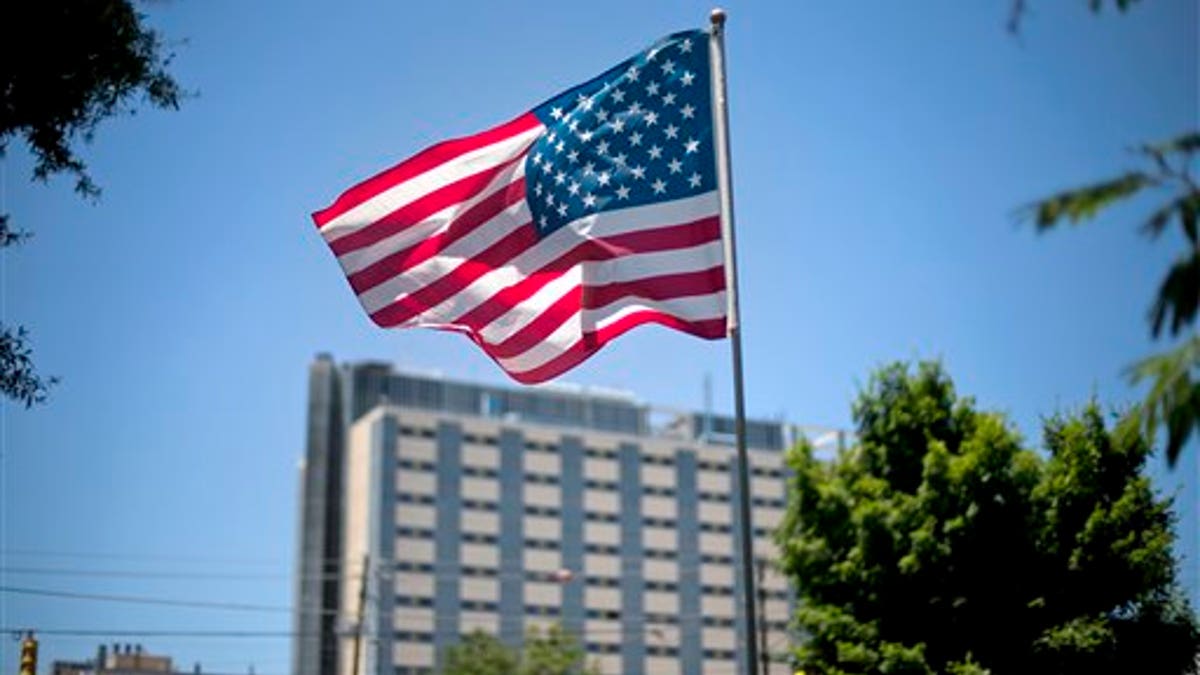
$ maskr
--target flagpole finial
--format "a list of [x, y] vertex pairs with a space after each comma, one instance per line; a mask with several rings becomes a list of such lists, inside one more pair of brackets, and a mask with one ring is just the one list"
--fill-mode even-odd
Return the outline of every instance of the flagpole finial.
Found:
[[718, 7], [711, 10], [710, 19], [713, 26], [720, 27], [724, 25], [726, 18], [726, 14], [724, 9]]

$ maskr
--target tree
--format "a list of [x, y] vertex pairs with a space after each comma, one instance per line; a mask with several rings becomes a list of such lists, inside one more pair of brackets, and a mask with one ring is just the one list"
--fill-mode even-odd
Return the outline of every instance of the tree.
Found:
[[1157, 499], [1142, 468], [1152, 449], [1137, 424], [1125, 419], [1109, 428], [1095, 402], [1076, 414], [1055, 417], [1044, 423], [1046, 457], [1029, 450], [999, 414], [978, 411], [972, 399], [959, 397], [939, 364], [923, 363], [915, 370], [901, 363], [879, 370], [853, 406], [858, 442], [829, 463], [816, 460], [806, 444], [788, 454], [793, 475], [787, 511], [777, 536], [781, 552], [780, 567], [800, 591], [796, 620], [804, 636], [794, 655], [800, 667], [815, 673], [1029, 673], [1035, 675], [1086, 672], [1192, 673], [1200, 631], [1176, 584], [1170, 499]]
[[505, 645], [496, 638], [480, 630], [476, 630], [464, 637], [462, 642], [446, 649], [441, 675], [599, 675], [599, 671], [593, 666], [584, 666], [585, 652], [572, 635], [559, 625], [553, 625], [543, 632], [534, 627], [527, 634], [523, 650], [516, 650]]
[[476, 629], [464, 637], [459, 644], [447, 648], [444, 655], [444, 664], [441, 671], [443, 675], [518, 675], [518, 658], [514, 651], [486, 632]]
[[[90, 142], [100, 122], [115, 115], [134, 111], [134, 100], [140, 97], [154, 107], [176, 109], [182, 96], [180, 88], [166, 70], [170, 60], [157, 33], [146, 26], [130, 0], [20, 0], [5, 7], [4, 16], [10, 31], [37, 37], [34, 41], [10, 39], [0, 41], [0, 156], [14, 137], [25, 141], [36, 160], [32, 177], [43, 182], [59, 172], [74, 176], [76, 191], [86, 198], [96, 198], [101, 192], [72, 148], [77, 141]], [[43, 401], [55, 379], [37, 375], [25, 329], [0, 326], [0, 393], [27, 406]], [[29, 234], [11, 227], [8, 214], [0, 214], [0, 249], [25, 240]]]

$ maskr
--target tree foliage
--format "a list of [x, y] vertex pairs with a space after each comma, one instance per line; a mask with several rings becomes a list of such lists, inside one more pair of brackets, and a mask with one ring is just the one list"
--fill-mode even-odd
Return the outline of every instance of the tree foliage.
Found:
[[510, 648], [491, 635], [479, 630], [471, 632], [457, 645], [447, 648], [440, 675], [600, 675], [594, 666], [584, 666], [585, 652], [573, 636], [560, 625], [555, 625], [543, 632], [534, 627], [528, 632], [522, 651]]
[[832, 463], [815, 460], [810, 447], [801, 446], [788, 456], [793, 473], [788, 510], [778, 533], [782, 567], [800, 593], [796, 621], [804, 637], [794, 656], [809, 673], [1012, 673], [1047, 674], [1089, 672], [1183, 673], [1194, 669], [1200, 634], [1190, 609], [1178, 593], [1171, 550], [1173, 518], [1169, 500], [1157, 499], [1142, 468], [1152, 449], [1137, 425], [1126, 421], [1109, 428], [1095, 403], [1074, 415], [1058, 416], [1045, 422], [1046, 458], [1026, 448], [1000, 415], [979, 411], [970, 398], [960, 398], [939, 365], [924, 362], [915, 370], [901, 363], [882, 369], [858, 398], [853, 410], [859, 440]]
[[[1158, 239], [1175, 224], [1182, 236], [1183, 249], [1164, 275], [1147, 317], [1152, 338], [1176, 337], [1193, 327], [1200, 304], [1200, 237], [1198, 223], [1200, 216], [1200, 188], [1191, 173], [1200, 149], [1200, 132], [1191, 132], [1161, 144], [1145, 146], [1138, 151], [1147, 166], [1114, 178], [1055, 194], [1036, 203], [1030, 208], [1030, 215], [1039, 232], [1053, 229], [1065, 223], [1076, 224], [1089, 220], [1108, 207], [1137, 195], [1153, 191], [1166, 197], [1143, 222], [1141, 229], [1149, 238]], [[1134, 383], [1150, 381], [1150, 389], [1137, 414], [1143, 427], [1152, 438], [1160, 427], [1165, 427], [1167, 434], [1167, 458], [1173, 464], [1192, 433], [1200, 433], [1200, 387], [1194, 380], [1200, 373], [1200, 347], [1193, 335], [1177, 347], [1133, 365], [1128, 372]]]
[[[74, 177], [76, 191], [89, 199], [98, 196], [99, 189], [73, 148], [76, 143], [90, 141], [101, 121], [118, 114], [132, 113], [139, 98], [157, 108], [177, 109], [182, 95], [179, 85], [166, 71], [170, 60], [157, 33], [146, 26], [130, 0], [19, 0], [7, 5], [3, 12], [10, 38], [0, 41], [0, 156], [14, 138], [24, 140], [35, 158], [33, 177], [42, 181], [63, 172]], [[39, 377], [34, 369], [25, 329], [0, 326], [0, 393], [27, 406], [44, 400], [54, 378]], [[12, 227], [8, 214], [0, 214], [0, 249], [25, 240], [28, 234]], [[14, 39], [18, 33], [30, 37], [26, 40]]]

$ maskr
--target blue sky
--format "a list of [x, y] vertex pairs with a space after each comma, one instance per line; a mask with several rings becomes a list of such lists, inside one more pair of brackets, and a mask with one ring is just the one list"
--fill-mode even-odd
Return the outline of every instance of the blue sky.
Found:
[[[296, 525], [296, 465], [302, 451], [306, 366], [320, 350], [342, 359], [376, 358], [468, 379], [505, 382], [497, 368], [464, 338], [437, 332], [381, 332], [366, 319], [308, 217], [349, 185], [442, 138], [482, 131], [599, 72], [669, 32], [705, 24], [709, 3], [612, 1], [607, 3], [177, 2], [143, 4], [151, 23], [176, 44], [172, 73], [197, 94], [177, 112], [150, 111], [107, 122], [82, 154], [105, 193], [95, 205], [77, 199], [66, 179], [33, 185], [28, 154], [14, 146], [3, 161], [1, 208], [37, 237], [3, 254], [2, 318], [31, 328], [40, 369], [63, 378], [48, 404], [29, 411], [5, 404], [0, 433], [0, 578], [4, 585], [277, 606], [289, 605]], [[1019, 38], [1005, 32], [1009, 2], [922, 1], [901, 3], [729, 2], [728, 57], [748, 411], [800, 423], [849, 426], [849, 402], [874, 367], [894, 359], [942, 358], [963, 392], [1006, 414], [1035, 443], [1040, 417], [1097, 398], [1116, 407], [1134, 399], [1120, 368], [1152, 350], [1144, 317], [1176, 240], [1151, 244], [1134, 231], [1146, 201], [1117, 209], [1082, 230], [1037, 236], [1013, 214], [1037, 196], [1120, 171], [1135, 161], [1128, 149], [1196, 126], [1198, 6], [1190, 0], [1142, 2], [1126, 16], [1088, 14], [1084, 2], [1035, 1]], [[630, 390], [649, 403], [699, 408], [705, 374], [712, 375], [718, 408], [731, 407], [728, 346], [644, 327], [620, 339], [565, 378], [569, 382]], [[287, 631], [288, 613], [149, 606], [0, 595], [0, 625], [6, 627]], [[284, 638], [145, 638], [147, 648], [216, 670], [286, 673], [290, 646]], [[96, 638], [44, 638], [43, 660], [93, 654]], [[173, 572], [171, 579], [100, 576], [95, 572]], [[0, 664], [15, 664], [15, 643], [0, 639]], [[1193, 456], [1170, 480], [1197, 476]], [[31, 567], [61, 571], [52, 575], [12, 571]]]

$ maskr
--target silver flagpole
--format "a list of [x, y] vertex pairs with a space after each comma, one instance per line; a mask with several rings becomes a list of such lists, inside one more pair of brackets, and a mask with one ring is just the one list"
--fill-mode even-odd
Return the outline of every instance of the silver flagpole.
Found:
[[724, 38], [725, 12], [718, 7], [711, 12], [710, 49], [712, 108], [714, 128], [716, 166], [720, 203], [720, 214], [725, 254], [727, 309], [727, 329], [732, 351], [735, 403], [735, 424], [739, 494], [740, 539], [744, 612], [746, 630], [742, 637], [745, 675], [754, 675], [758, 664], [756, 637], [758, 633], [755, 600], [753, 541], [749, 471], [746, 443], [740, 321], [737, 288], [736, 256], [730, 162], [726, 83], [724, 67]]

